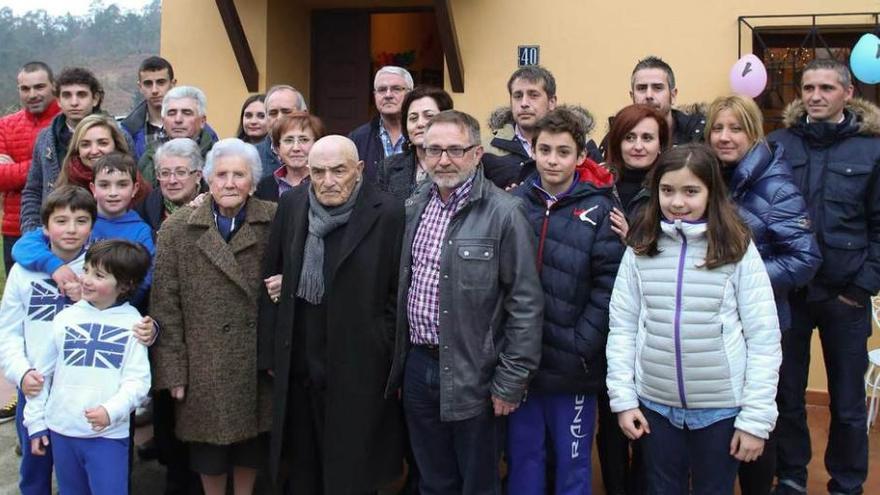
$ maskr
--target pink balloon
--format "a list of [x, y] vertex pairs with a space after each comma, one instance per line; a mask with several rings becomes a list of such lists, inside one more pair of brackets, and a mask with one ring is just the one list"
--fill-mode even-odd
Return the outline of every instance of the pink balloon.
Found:
[[731, 69], [730, 74], [730, 85], [734, 93], [748, 96], [754, 98], [761, 94], [765, 88], [767, 83], [767, 72], [765, 66], [758, 57], [753, 54], [747, 54], [738, 60]]

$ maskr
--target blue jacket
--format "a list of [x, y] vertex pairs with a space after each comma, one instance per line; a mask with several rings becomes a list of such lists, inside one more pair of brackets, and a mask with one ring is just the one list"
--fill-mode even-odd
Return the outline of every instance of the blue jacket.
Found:
[[785, 109], [784, 118], [787, 128], [775, 131], [768, 136], [769, 140], [783, 145], [784, 157], [791, 166], [795, 183], [805, 198], [823, 260], [817, 275], [808, 286], [807, 300], [818, 301], [843, 295], [866, 306], [870, 304], [870, 297], [880, 291], [880, 138], [880, 109], [864, 100], [854, 99], [847, 103], [844, 120], [841, 124], [806, 123], [804, 103], [798, 99]]
[[[111, 239], [122, 239], [141, 244], [149, 253], [152, 259], [155, 255], [155, 247], [151, 228], [135, 211], [129, 210], [124, 215], [114, 218], [105, 218], [99, 214], [92, 230], [89, 243]], [[13, 246], [12, 255], [16, 262], [31, 271], [39, 271], [51, 274], [63, 265], [63, 261], [52, 253], [49, 247], [49, 240], [39, 229], [35, 229], [23, 235]], [[152, 278], [152, 266], [138, 291], [132, 299], [135, 304], [140, 303], [149, 289]]]
[[354, 129], [348, 136], [355, 144], [357, 148], [360, 160], [364, 162], [363, 174], [365, 179], [376, 184], [379, 165], [385, 158], [385, 154], [384, 147], [379, 132], [379, 117], [375, 117], [368, 122]]
[[806, 205], [802, 195], [793, 182], [790, 167], [783, 157], [784, 151], [781, 145], [760, 141], [746, 154], [734, 170], [729, 185], [731, 199], [738, 205], [740, 216], [750, 228], [754, 242], [764, 262], [774, 291], [780, 328], [784, 330], [792, 326], [788, 297], [789, 292], [805, 285], [812, 279], [822, 262], [818, 245], [811, 229]]
[[603, 389], [605, 381], [605, 345], [608, 332], [610, 296], [624, 247], [619, 238], [611, 229], [609, 214], [615, 203], [612, 193], [613, 175], [589, 159], [578, 168], [578, 179], [570, 191], [548, 207], [548, 195], [539, 187], [540, 181], [536, 173], [512, 193], [523, 199], [528, 219], [538, 239], [537, 262], [544, 292], [544, 309], [542, 355], [539, 369], [529, 389], [549, 393], [592, 393]]
[[255, 145], [259, 154], [262, 164], [261, 179], [271, 176], [277, 169], [283, 165], [272, 147], [271, 136], [267, 135], [264, 139]]

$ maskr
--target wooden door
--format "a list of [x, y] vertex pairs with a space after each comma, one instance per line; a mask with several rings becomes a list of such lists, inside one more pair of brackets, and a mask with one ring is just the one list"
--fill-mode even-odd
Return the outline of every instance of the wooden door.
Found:
[[370, 95], [372, 88], [370, 50], [370, 22], [369, 11], [318, 11], [312, 13], [311, 80], [311, 98], [312, 112], [321, 118], [329, 133], [346, 135], [352, 130], [369, 119], [369, 106], [365, 103], [373, 101]]

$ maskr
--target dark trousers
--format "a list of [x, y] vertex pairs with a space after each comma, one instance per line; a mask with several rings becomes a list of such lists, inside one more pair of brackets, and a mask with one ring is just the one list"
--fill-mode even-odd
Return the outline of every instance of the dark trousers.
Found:
[[501, 421], [495, 417], [488, 399], [484, 413], [466, 420], [442, 422], [440, 418], [440, 376], [439, 361], [429, 352], [419, 347], [414, 347], [407, 356], [402, 394], [404, 411], [414, 455], [421, 476], [419, 485], [422, 495], [470, 495], [485, 494], [500, 495], [501, 489], [498, 466], [502, 441]]
[[676, 428], [663, 416], [643, 406], [641, 409], [647, 420], [651, 433], [645, 435], [641, 438], [646, 476], [647, 491], [648, 495], [718, 495], [733, 494], [735, 481], [739, 462], [729, 453], [730, 443], [734, 433], [734, 418], [725, 419], [703, 428], [693, 430]]
[[606, 389], [597, 395], [598, 421], [598, 429], [596, 437], [597, 449], [605, 492], [609, 495], [642, 495], [645, 490], [645, 485], [642, 455], [640, 442], [631, 442], [623, 433], [618, 424], [617, 415], [610, 410], [609, 398]]
[[776, 430], [778, 442], [777, 475], [779, 482], [790, 487], [805, 488], [807, 481], [807, 469], [811, 456], [811, 445], [805, 406], [805, 393], [809, 370], [812, 329], [818, 327], [825, 363], [830, 399], [831, 421], [825, 459], [826, 470], [831, 477], [827, 488], [832, 493], [861, 494], [868, 467], [868, 447], [864, 377], [867, 369], [867, 340], [871, 331], [871, 307], [855, 308], [847, 305], [835, 298], [818, 302], [805, 300], [801, 291], [791, 296], [792, 328], [784, 333], [782, 343], [783, 354], [778, 395], [779, 415]]
[[19, 490], [24, 495], [50, 495], [52, 491], [52, 482], [53, 460], [51, 444], [46, 449], [46, 455], [38, 456], [31, 453], [30, 444], [27, 430], [23, 424], [23, 411], [27, 400], [19, 388], [15, 420], [18, 439], [22, 450], [22, 455], [19, 473]]
[[744, 462], [740, 464], [739, 471], [739, 482], [742, 495], [767, 495], [771, 492], [776, 471], [777, 443], [775, 436], [775, 432], [771, 432], [770, 437], [765, 443], [763, 453], [759, 458], [752, 462]]
[[19, 238], [19, 236], [11, 236], [3, 235], [3, 249], [4, 263], [5, 273], [8, 275], [14, 263], [12, 256], [12, 248], [15, 243]]
[[287, 493], [294, 495], [315, 495], [323, 493], [323, 450], [321, 440], [324, 434], [325, 403], [323, 393], [313, 387], [306, 386], [303, 381], [292, 377], [290, 381], [287, 427], [288, 436], [286, 456], [289, 460], [290, 469], [287, 484]]

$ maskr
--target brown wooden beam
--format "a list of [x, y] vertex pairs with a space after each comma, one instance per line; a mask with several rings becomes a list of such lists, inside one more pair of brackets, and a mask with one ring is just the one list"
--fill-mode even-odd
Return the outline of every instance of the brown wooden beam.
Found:
[[462, 61], [453, 16], [451, 10], [451, 0], [435, 0], [434, 4], [439, 34], [447, 65], [450, 80], [453, 92], [458, 93], [464, 92], [464, 74]]
[[238, 64], [246, 86], [249, 92], [257, 92], [259, 88], [259, 73], [238, 13], [233, 0], [216, 0], [216, 3]]

